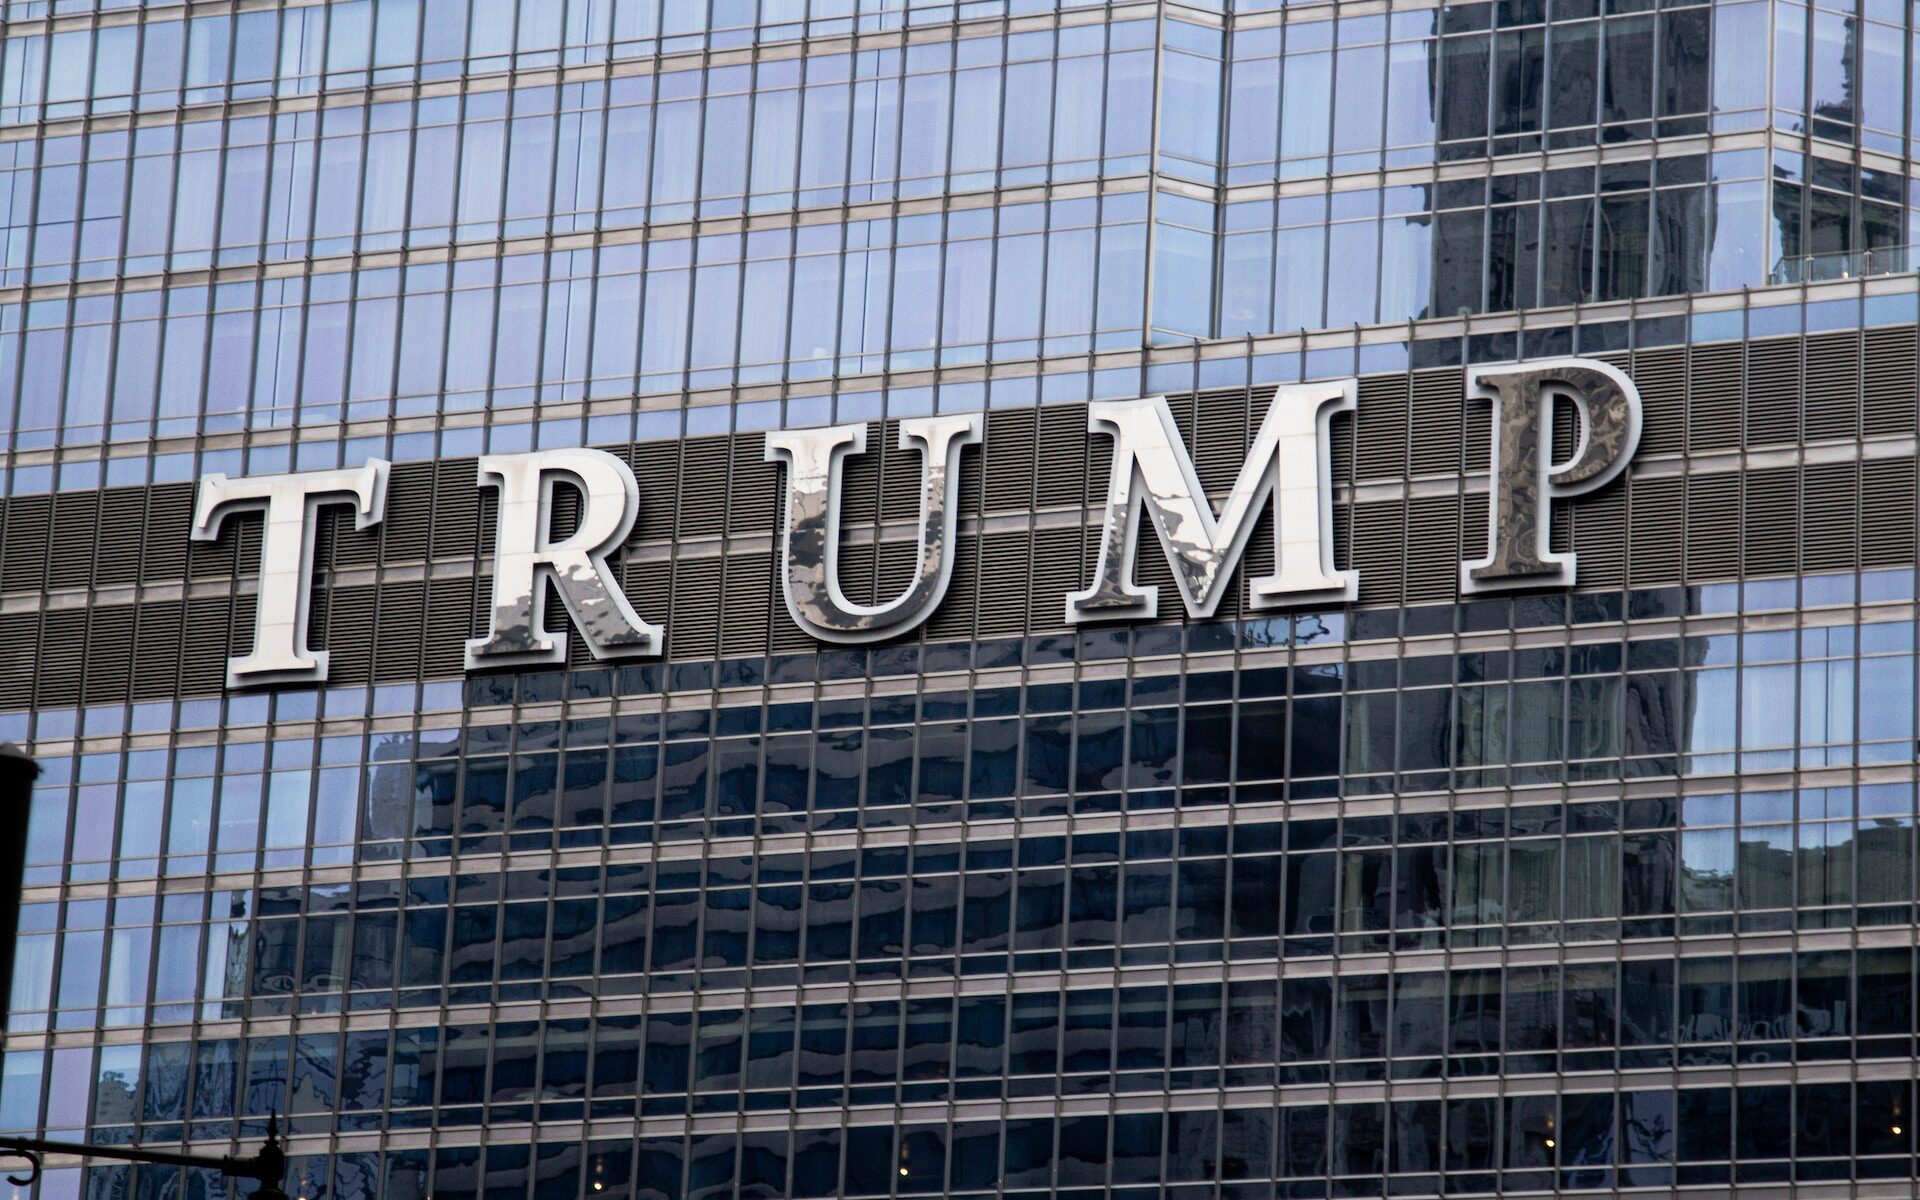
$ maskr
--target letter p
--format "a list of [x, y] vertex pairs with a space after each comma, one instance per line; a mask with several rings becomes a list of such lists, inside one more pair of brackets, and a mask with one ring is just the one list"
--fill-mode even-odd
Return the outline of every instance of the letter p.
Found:
[[[1553, 553], [1549, 545], [1552, 502], [1594, 491], [1623, 472], [1637, 447], [1642, 423], [1641, 399], [1631, 380], [1619, 370], [1595, 359], [1561, 359], [1519, 366], [1470, 370], [1467, 379], [1467, 395], [1492, 401], [1492, 461], [1490, 479], [1488, 558], [1461, 563], [1460, 588], [1463, 595], [1529, 587], [1571, 587], [1576, 581], [1576, 555]], [[1570, 459], [1552, 463], [1556, 397], [1570, 400], [1578, 411], [1579, 436]]]

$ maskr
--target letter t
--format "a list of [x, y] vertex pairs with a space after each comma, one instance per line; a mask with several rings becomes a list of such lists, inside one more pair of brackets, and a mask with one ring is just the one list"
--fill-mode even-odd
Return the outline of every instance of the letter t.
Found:
[[383, 519], [390, 463], [372, 458], [363, 467], [229, 479], [222, 473], [211, 473], [201, 478], [191, 538], [200, 541], [215, 540], [226, 517], [239, 511], [263, 510], [265, 515], [252, 653], [228, 658], [228, 686], [326, 680], [329, 657], [326, 651], [308, 649], [307, 636], [314, 568], [314, 547], [318, 510], [326, 504], [349, 503], [355, 506], [356, 529], [365, 530]]

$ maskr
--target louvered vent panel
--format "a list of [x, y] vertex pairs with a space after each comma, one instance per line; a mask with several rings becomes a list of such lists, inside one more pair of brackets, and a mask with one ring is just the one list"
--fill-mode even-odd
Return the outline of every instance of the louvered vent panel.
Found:
[[820, 645], [793, 621], [786, 606], [783, 593], [779, 589], [781, 585], [777, 581], [773, 586], [769, 600], [771, 614], [769, 638], [770, 647], [773, 653], [805, 653], [819, 649]]
[[1197, 436], [1196, 395], [1192, 393], [1178, 393], [1165, 397], [1170, 413], [1173, 417], [1183, 445], [1191, 448]]
[[[1249, 439], [1249, 396], [1243, 388], [1203, 393], [1196, 400], [1196, 441], [1193, 453], [1197, 474], [1205, 491], [1212, 496], [1222, 496], [1232, 487], [1246, 459]], [[1264, 420], [1266, 405], [1271, 403], [1271, 393], [1262, 392], [1259, 411], [1252, 416], [1255, 421]]]
[[1636, 478], [1630, 479], [1627, 490], [1629, 534], [1627, 541], [1630, 583], [1635, 586], [1669, 584], [1680, 581], [1686, 517], [1683, 480], [1676, 478]]
[[483, 565], [489, 562], [495, 551], [498, 537], [499, 503], [499, 491], [493, 488], [479, 490], [476, 498], [478, 561]]
[[377, 681], [418, 677], [424, 630], [424, 582], [386, 580], [379, 586], [375, 601], [375, 651], [371, 669]]
[[878, 452], [881, 468], [879, 501], [881, 518], [886, 521], [911, 521], [917, 517], [919, 508], [919, 491], [924, 459], [923, 447], [919, 443], [903, 449], [899, 445], [899, 420], [887, 420], [880, 425], [880, 441], [869, 448]]
[[1687, 450], [1693, 452], [1733, 449], [1740, 444], [1745, 385], [1745, 356], [1739, 343], [1693, 349], [1689, 366], [1687, 429]]
[[638, 516], [629, 540], [638, 541], [663, 540], [673, 537], [679, 485], [679, 441], [651, 441], [634, 445], [629, 458], [638, 482], [640, 502]]
[[963, 450], [960, 460], [960, 476], [956, 495], [959, 516], [963, 520], [980, 516], [983, 511], [984, 457], [980, 447], [976, 446]]
[[[199, 579], [230, 577], [234, 574], [242, 528], [260, 523], [258, 513], [242, 513], [228, 516], [221, 526], [217, 537], [211, 541], [188, 541], [188, 562], [190, 578]], [[257, 567], [257, 557], [250, 565]]]
[[1463, 400], [1463, 466], [1467, 474], [1485, 477], [1491, 468], [1493, 407], [1488, 401]]
[[1031, 410], [990, 412], [987, 416], [985, 437], [983, 443], [985, 512], [1026, 511], [1032, 502], [1036, 439], [1036, 412]]
[[228, 642], [228, 647], [230, 655], [244, 655], [252, 652], [255, 647], [255, 635], [257, 600], [255, 593], [236, 593], [232, 598]]
[[1334, 560], [1336, 569], [1344, 571], [1353, 569], [1354, 565], [1351, 550], [1351, 535], [1352, 525], [1351, 506], [1347, 504], [1335, 504], [1332, 513], [1332, 530], [1334, 542]]
[[432, 518], [431, 553], [434, 558], [469, 558], [476, 553], [478, 541], [479, 493], [476, 460], [468, 458], [442, 460], [435, 467], [435, 511]]
[[1804, 422], [1806, 440], [1813, 441], [1856, 438], [1859, 434], [1860, 388], [1860, 340], [1857, 331], [1808, 337], [1805, 346]]
[[1864, 336], [1864, 364], [1862, 396], [1864, 430], [1870, 436], [1913, 436], [1916, 429], [1916, 329], [1912, 325], [1894, 328], [1870, 330]]
[[83, 702], [89, 704], [117, 702], [128, 697], [133, 654], [136, 609], [131, 605], [92, 608], [82, 660], [84, 675]]
[[4, 541], [0, 543], [0, 591], [38, 591], [46, 580], [51, 526], [51, 501], [45, 496], [12, 497], [7, 506]]
[[1406, 376], [1394, 375], [1361, 380], [1359, 384], [1356, 419], [1355, 479], [1402, 478], [1407, 470], [1407, 424], [1409, 400], [1409, 384]]
[[148, 601], [137, 606], [137, 620], [133, 653], [132, 692], [135, 700], [174, 695], [182, 647], [182, 603], [178, 601]]
[[[1185, 610], [1172, 566], [1160, 541], [1154, 532], [1150, 521], [1142, 521], [1135, 563], [1135, 582], [1144, 587], [1159, 587], [1160, 616], [1176, 618]], [[1074, 585], [1076, 590], [1092, 582], [1098, 559], [1098, 525], [1088, 529], [1085, 535], [1086, 551], [1080, 580]]]
[[729, 438], [711, 437], [689, 438], [682, 445], [681, 487], [675, 516], [677, 534], [681, 537], [715, 537], [723, 531], [728, 498], [726, 483], [730, 453]]
[[1792, 468], [1748, 472], [1745, 477], [1745, 529], [1743, 567], [1746, 573], [1786, 573], [1796, 570], [1800, 522], [1799, 471]]
[[843, 458], [843, 472], [841, 494], [841, 515], [844, 528], [872, 528], [878, 518], [881, 465], [880, 440], [884, 433], [884, 422], [867, 424], [867, 452], [859, 455], [849, 454]]
[[332, 604], [332, 588], [327, 586], [316, 586], [310, 594], [307, 615], [308, 620], [307, 643], [310, 647], [325, 648], [327, 644], [324, 640]]
[[1114, 447], [1113, 439], [1109, 437], [1090, 437], [1087, 446], [1087, 470], [1084, 488], [1084, 507], [1091, 512], [1097, 512], [1103, 509], [1113, 467]]
[[192, 597], [187, 603], [182, 658], [179, 671], [180, 695], [191, 695], [219, 691], [224, 685], [230, 637], [231, 600], [225, 596]]
[[1460, 561], [1478, 560], [1488, 557], [1490, 499], [1485, 493], [1463, 495], [1461, 499], [1461, 532]]
[[1555, 396], [1552, 400], [1553, 411], [1552, 438], [1552, 462], [1563, 463], [1571, 461], [1582, 428], [1578, 408], [1574, 402], [1563, 396]]
[[1678, 452], [1684, 448], [1687, 395], [1687, 358], [1685, 348], [1672, 347], [1642, 350], [1635, 353], [1631, 377], [1643, 400], [1643, 426], [1640, 448], [1642, 454]]
[[1086, 470], [1089, 437], [1085, 404], [1070, 404], [1040, 410], [1038, 426], [1037, 455], [1040, 466], [1036, 473], [1035, 490], [1038, 506], [1043, 508], [1079, 504], [1088, 485]]
[[426, 633], [423, 649], [423, 672], [428, 677], [456, 675], [464, 669], [465, 640], [474, 634], [470, 632], [474, 607], [474, 581], [470, 578], [433, 579], [428, 583]]
[[[585, 636], [569, 621], [557, 627], [567, 635], [566, 662], [568, 668], [576, 671], [590, 668], [595, 661], [591, 648]], [[550, 614], [561, 612], [556, 598], [555, 607], [549, 609]]]
[[910, 585], [916, 573], [918, 543], [893, 540], [879, 543], [876, 556], [877, 579], [874, 603], [887, 603], [903, 593]]
[[[1244, 605], [1247, 593], [1246, 580], [1258, 578], [1275, 573], [1276, 569], [1272, 507], [1269, 503], [1260, 509], [1229, 592], [1220, 612], [1224, 615], [1230, 611], [1227, 605], [1233, 602]], [[1097, 541], [1097, 527], [1089, 533], [1089, 542]], [[1086, 575], [1087, 579], [1091, 577], [1092, 565], [1090, 561]], [[1239, 615], [1250, 615], [1253, 610], [1243, 610]]]
[[1353, 504], [1351, 534], [1349, 540], [1354, 565], [1360, 573], [1359, 600], [1363, 603], [1401, 603], [1403, 582], [1401, 558], [1405, 535], [1402, 501], [1394, 500]]
[[[330, 590], [325, 637], [330, 656], [330, 680], [341, 682], [361, 682], [370, 680], [372, 657], [376, 639], [375, 620], [375, 588], [370, 586], [334, 588]], [[463, 639], [465, 630], [461, 629], [455, 638], [456, 662], [463, 664]]]
[[354, 512], [350, 506], [337, 505], [324, 508], [320, 526], [326, 533], [330, 556], [316, 555], [316, 562], [330, 562], [337, 570], [370, 567], [379, 563], [382, 534], [378, 525], [362, 530], [356, 528]]
[[583, 493], [573, 484], [556, 480], [552, 488], [549, 534], [557, 541], [569, 538], [578, 531], [584, 503]]
[[983, 636], [1024, 632], [1029, 588], [1027, 575], [1030, 552], [1029, 535], [1025, 530], [987, 533], [982, 537], [978, 615], [978, 631]]
[[1916, 562], [1916, 466], [1913, 457], [1866, 460], [1861, 465], [1861, 510], [1863, 514], [1861, 561], [1864, 567], [1905, 566]]
[[258, 578], [263, 558], [265, 531], [264, 519], [256, 515], [255, 519], [243, 521], [238, 527], [235, 545], [235, 571], [237, 576]]
[[140, 578], [144, 581], [178, 580], [186, 575], [190, 542], [193, 496], [193, 486], [185, 483], [156, 485], [148, 491]]
[[142, 534], [145, 519], [146, 499], [140, 488], [113, 488], [101, 493], [99, 528], [102, 535], [98, 540], [94, 577], [97, 586], [118, 586], [134, 583], [139, 578], [141, 549], [145, 543]]
[[784, 477], [778, 464], [767, 462], [764, 457], [765, 435], [760, 433], [741, 433], [733, 438], [731, 448], [732, 462], [730, 506], [726, 524], [729, 534], [762, 533], [772, 531], [778, 516]]
[[675, 652], [675, 632], [670, 623], [672, 563], [665, 559], [640, 559], [629, 557], [621, 566], [622, 586], [637, 614], [647, 622], [666, 626], [666, 648], [669, 653]]
[[1331, 478], [1336, 488], [1349, 485], [1354, 481], [1355, 428], [1354, 415], [1350, 413], [1335, 416], [1330, 425], [1330, 448], [1329, 457]]
[[1686, 482], [1686, 579], [1690, 582], [1735, 576], [1739, 571], [1742, 522], [1740, 477], [1732, 474], [1691, 476]]
[[1549, 549], [1555, 553], [1563, 554], [1572, 551], [1572, 505], [1560, 504], [1553, 507], [1549, 522]]
[[[1082, 530], [1078, 528], [1035, 530], [1033, 537], [1033, 550], [1029, 604], [1029, 629], [1035, 631], [1058, 629], [1064, 626], [1065, 597], [1082, 586]], [[1178, 593], [1162, 593], [1162, 605], [1179, 606]]]
[[40, 616], [39, 612], [0, 613], [0, 707], [9, 710], [24, 708], [32, 703], [38, 645], [38, 629]]
[[876, 579], [876, 556], [874, 544], [868, 541], [842, 544], [838, 559], [838, 573], [843, 591], [853, 603], [870, 605], [879, 603], [879, 590]]
[[1780, 445], [1796, 441], [1800, 436], [1800, 419], [1802, 395], [1801, 347], [1797, 339], [1781, 342], [1754, 343], [1748, 346], [1745, 444], [1749, 447]]
[[1802, 526], [1802, 566], [1806, 571], [1851, 570], [1856, 568], [1860, 540], [1858, 463], [1813, 463], [1804, 468], [1799, 512]]
[[1456, 370], [1415, 372], [1411, 378], [1410, 469], [1414, 474], [1453, 473], [1460, 471], [1464, 414], [1464, 375]]
[[724, 561], [725, 584], [723, 618], [718, 650], [723, 658], [766, 654], [769, 649], [769, 617], [768, 602], [772, 577], [772, 555], [770, 551], [730, 554]]
[[[977, 537], [963, 533], [957, 536], [954, 548], [952, 572], [946, 597], [926, 623], [926, 638], [931, 641], [968, 639], [972, 632], [979, 577], [979, 542]], [[787, 619], [782, 606], [773, 617], [777, 624]]]
[[1460, 507], [1457, 495], [1414, 497], [1407, 502], [1405, 537], [1406, 574], [1404, 592], [1407, 602], [1450, 600], [1456, 595], [1460, 542]]
[[1578, 582], [1583, 585], [1625, 585], [1627, 561], [1627, 489], [1616, 481], [1597, 494], [1582, 498], [1576, 504], [1555, 506], [1568, 509], [1572, 528], [1571, 545], [1577, 556]]
[[382, 531], [381, 562], [386, 565], [424, 560], [430, 553], [430, 534], [435, 504], [435, 483], [434, 466], [430, 463], [395, 464], [390, 473], [385, 519], [379, 527]]
[[79, 702], [81, 694], [82, 669], [86, 659], [86, 632], [88, 612], [83, 608], [46, 611], [43, 615], [40, 633], [40, 650], [35, 681], [35, 703], [40, 707], [70, 706]]
[[714, 655], [717, 644], [719, 608], [715, 601], [721, 590], [721, 560], [715, 558], [679, 559], [674, 566], [672, 594], [676, 598], [670, 627], [675, 657], [701, 657]]
[[100, 526], [100, 492], [62, 492], [54, 498], [54, 538], [48, 547], [48, 562], [46, 566], [46, 587], [51, 588], [84, 588], [94, 579], [94, 535]]
[[[1098, 533], [1097, 527], [1083, 527], [1080, 545], [1080, 559], [1074, 587], [1077, 590], [1095, 577], [1099, 556]], [[1161, 597], [1166, 598], [1175, 595], [1176, 591], [1161, 591]], [[1064, 621], [1064, 596], [1062, 605]], [[1167, 612], [1163, 608], [1162, 616]], [[1230, 608], [1230, 604], [1222, 606]]]
[[315, 524], [314, 532], [313, 561], [317, 572], [323, 576], [328, 571], [338, 569], [337, 549], [342, 523], [342, 512], [323, 510]]

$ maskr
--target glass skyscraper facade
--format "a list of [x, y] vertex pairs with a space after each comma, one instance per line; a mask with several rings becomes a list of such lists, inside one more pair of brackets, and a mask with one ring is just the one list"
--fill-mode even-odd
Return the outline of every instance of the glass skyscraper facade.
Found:
[[[5, 0], [0, 91], [0, 733], [40, 762], [0, 1091], [0, 1134], [247, 1150], [282, 1116], [302, 1200], [666, 1200], [947, 1195], [1212, 1200], [1670, 1190], [1910, 1197], [1915, 1168], [1916, 499], [1920, 18], [1897, 0], [1049, 3], [1027, 0], [359, 0], [169, 4]], [[1152, 534], [1137, 565], [1167, 601], [1154, 621], [1068, 623], [1061, 602], [1092, 578], [1113, 451], [1089, 404], [1161, 395], [1216, 509], [1233, 487], [1276, 385], [1358, 379], [1327, 453], [1334, 559], [1360, 576], [1353, 601], [1252, 608], [1244, 581], [1275, 565], [1265, 517], [1218, 612], [1185, 618]], [[487, 631], [501, 516], [475, 458], [573, 446], [610, 451], [637, 477], [638, 519], [612, 559], [635, 609], [667, 630], [661, 656], [598, 660], [577, 631], [564, 664], [467, 671], [462, 643]], [[1552, 547], [1579, 553], [1575, 587], [1462, 595], [1459, 564], [1487, 553], [1492, 411], [1468, 370], [1581, 355], [1623, 371], [1645, 406], [1626, 477], [1553, 508]], [[854, 602], [884, 602], [915, 577], [919, 464], [900, 421], [979, 413], [984, 436], [961, 455], [950, 589], [923, 625], [866, 647], [815, 642], [782, 602], [781, 480], [769, 432], [870, 423], [845, 472], [838, 576]], [[229, 687], [228, 663], [255, 643], [264, 531], [253, 518], [196, 541], [196, 480], [358, 467], [391, 461], [381, 522], [332, 506], [315, 518], [309, 642], [328, 653], [325, 682]], [[227, 1193], [217, 1175], [56, 1159], [20, 1200], [198, 1200]], [[556, 530], [586, 502], [561, 489]]]

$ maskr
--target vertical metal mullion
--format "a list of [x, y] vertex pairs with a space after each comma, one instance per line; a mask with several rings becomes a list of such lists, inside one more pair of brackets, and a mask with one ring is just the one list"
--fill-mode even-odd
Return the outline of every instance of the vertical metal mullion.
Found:
[[[603, 66], [596, 84], [600, 89], [598, 136], [598, 159], [602, 166], [596, 177], [591, 203], [583, 208], [580, 197], [576, 194], [575, 225], [583, 214], [592, 221], [592, 241], [588, 251], [591, 267], [585, 350], [581, 383], [581, 403], [586, 404], [592, 391], [594, 354], [598, 339], [597, 329], [601, 298], [602, 265], [604, 260], [605, 236], [600, 216], [604, 209], [608, 131], [611, 121], [612, 106], [611, 70]], [[632, 407], [629, 403], [627, 442], [632, 443]], [[588, 153], [583, 137], [578, 153], [581, 159]], [[644, 272], [636, 283], [636, 299], [644, 282]], [[635, 375], [638, 367], [637, 308], [636, 313], [636, 352]], [[586, 112], [583, 83], [582, 126]], [[612, 27], [609, 23], [609, 57], [611, 53]], [[575, 163], [577, 189], [579, 163]]]
[[[1142, 346], [1151, 346], [1153, 342], [1154, 302], [1157, 286], [1156, 258], [1160, 240], [1158, 230], [1158, 190], [1162, 108], [1164, 91], [1165, 25], [1167, 18], [1164, 5], [1158, 5], [1154, 17], [1155, 37], [1153, 55], [1152, 97], [1146, 179], [1147, 187], [1146, 234], [1142, 320]], [[1327, 240], [1323, 237], [1323, 257]]]
[[[1104, 246], [1108, 220], [1107, 199], [1109, 194], [1104, 163], [1107, 126], [1107, 97], [1111, 82], [1111, 48], [1110, 29], [1103, 23], [1104, 34], [1100, 54], [1100, 88], [1096, 121], [1095, 169], [1093, 181], [1097, 189], [1096, 196], [1092, 274], [1090, 278], [1090, 304], [1088, 341], [1089, 351], [1098, 352], [1101, 327], [1100, 299], [1102, 252]], [[1090, 395], [1094, 370], [1089, 366]], [[1059, 85], [1056, 69], [1055, 87], [1057, 98]]]
[[[739, 249], [735, 274], [736, 280], [732, 337], [733, 352], [729, 372], [729, 388], [733, 405], [737, 408], [739, 400], [741, 358], [746, 307], [748, 248], [748, 197], [751, 185], [752, 155], [752, 136], [758, 67], [757, 62], [748, 64], [749, 81], [743, 118], [745, 127], [741, 134], [745, 147], [741, 185]], [[707, 100], [703, 89], [702, 109], [703, 157]], [[704, 203], [704, 182], [698, 190]]]
[[[700, 272], [701, 225], [699, 212], [705, 159], [704, 150], [708, 69], [710, 65], [710, 52], [702, 51], [697, 97], [697, 115], [692, 173], [694, 192], [688, 239], [688, 273], [686, 293], [687, 320], [682, 338], [682, 359], [678, 370], [684, 431], [684, 413], [690, 410], [693, 365], [692, 354], [695, 338]], [[660, 144], [658, 115], [660, 110], [658, 79], [656, 72], [653, 135], [655, 148]], [[650, 194], [647, 227], [651, 233], [653, 223], [651, 208], [656, 198]], [[729, 413], [729, 429], [733, 422]], [[716, 626], [716, 658], [718, 630]]]
[[[996, 121], [992, 192], [993, 230], [993, 251], [989, 285], [986, 291], [989, 303], [988, 322], [988, 343], [985, 363], [990, 367], [997, 359], [1003, 330], [999, 328], [995, 301], [999, 286], [998, 263], [1002, 248], [1002, 231], [1005, 197], [1001, 181], [1004, 140], [1008, 38], [1004, 30], [997, 36], [1001, 46], [999, 70], [999, 111]], [[1044, 328], [1045, 259], [1044, 255], [1045, 227], [1043, 222], [1042, 241], [1043, 249], [1040, 278], [1041, 321]], [[960, 116], [957, 106], [958, 54], [955, 58], [955, 90], [956, 104], [952, 115], [957, 129]], [[951, 146], [950, 140], [948, 188], [952, 189]], [[1036, 439], [1038, 431], [1036, 414]]]
[[[407, 133], [404, 167], [404, 206], [399, 233], [401, 248], [397, 269], [392, 322], [394, 347], [387, 373], [388, 378], [384, 422], [389, 431], [397, 409], [399, 378], [405, 348], [404, 339], [406, 311], [408, 306], [408, 248], [413, 244], [413, 189], [418, 177], [417, 167], [420, 103], [417, 86], [408, 89], [412, 93], [407, 101], [410, 117]], [[415, 71], [424, 52], [424, 20], [415, 24]], [[349, 394], [351, 390], [351, 373], [349, 373]]]
[[[942, 132], [945, 150], [941, 171], [941, 287], [938, 323], [935, 330], [935, 371], [945, 366], [946, 336], [946, 287], [947, 261], [953, 245], [951, 232], [952, 200], [953, 134], [957, 121], [957, 100], [958, 56], [954, 53], [959, 41], [957, 35], [946, 44], [950, 52], [946, 77], [945, 128]], [[992, 226], [995, 231], [988, 236], [987, 273], [989, 282], [986, 292], [989, 301], [986, 316], [986, 345], [983, 349], [983, 362], [989, 361], [992, 338], [992, 320], [991, 301], [997, 258], [997, 205]], [[901, 139], [904, 144], [906, 81], [911, 78], [903, 53]], [[969, 754], [973, 738], [969, 730], [967, 741]], [[983, 394], [982, 408], [987, 406], [987, 396]]]
[[[848, 271], [846, 205], [842, 202], [837, 224], [841, 235], [835, 255], [837, 262], [837, 292], [833, 315], [833, 326], [829, 342], [829, 379], [837, 380], [840, 375], [840, 350], [842, 331], [844, 325]], [[811, 58], [803, 53], [798, 61], [800, 66], [796, 115], [798, 142], [791, 205], [796, 230], [804, 222], [800, 197], [805, 164], [806, 124], [812, 89], [807, 84], [807, 65]], [[840, 414], [836, 388], [833, 418], [837, 420]], [[790, 311], [794, 299], [790, 296]]]
[[[797, 235], [800, 224], [797, 208], [789, 207], [786, 226], [788, 246], [785, 263], [786, 282], [783, 305], [779, 313], [783, 326], [779, 339], [780, 350], [778, 363], [782, 427], [790, 420], [793, 357], [792, 318], [797, 299], [795, 290], [800, 256]], [[742, 217], [750, 225], [752, 214], [754, 157], [750, 138]], [[760, 97], [761, 63], [756, 61], [753, 68], [752, 112], [749, 117], [750, 129], [757, 120]], [[797, 121], [804, 89], [804, 56], [799, 61], [802, 65], [800, 85], [796, 85], [795, 108]], [[795, 192], [797, 201], [798, 159], [796, 155]], [[796, 1025], [796, 1058], [799, 1045], [799, 1033]], [[769, 653], [774, 652], [770, 630]], [[744, 282], [742, 293], [744, 306]]]
[[[876, 177], [869, 181], [870, 194], [884, 185], [886, 192], [890, 231], [888, 300], [883, 345], [882, 368], [889, 383], [895, 370], [895, 356], [902, 351], [893, 344], [891, 317], [899, 297], [899, 267], [900, 261], [899, 220], [901, 215], [900, 176], [900, 149], [903, 139], [905, 88], [905, 45], [899, 48], [899, 70], [894, 77], [894, 113], [891, 128], [885, 132], [886, 143], [892, 150], [891, 177], [885, 180], [878, 179], [877, 169], [869, 172]], [[874, 127], [869, 140], [876, 154], [884, 136], [880, 126], [881, 102], [889, 78], [880, 69], [880, 54], [876, 52], [875, 74], [872, 80]], [[935, 267], [936, 287], [944, 287], [944, 235], [945, 221], [943, 213], [941, 251]], [[934, 316], [933, 340], [937, 348], [940, 297], [937, 291], [930, 301]], [[880, 565], [879, 544], [875, 542], [875, 569], [877, 582]], [[882, 497], [876, 496], [877, 516]], [[924, 642], [923, 631], [916, 639]]]

